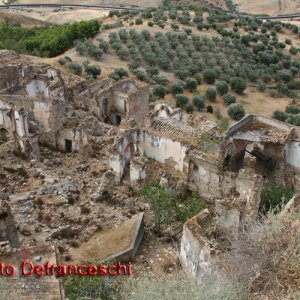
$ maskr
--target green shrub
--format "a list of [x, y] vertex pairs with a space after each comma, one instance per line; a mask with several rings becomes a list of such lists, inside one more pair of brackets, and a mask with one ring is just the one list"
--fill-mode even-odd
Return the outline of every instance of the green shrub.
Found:
[[291, 114], [296, 114], [300, 113], [300, 107], [296, 105], [288, 105], [285, 110], [286, 113]]
[[186, 96], [182, 94], [177, 94], [176, 97], [176, 107], [184, 108], [188, 103], [189, 102], [189, 98]]
[[229, 90], [229, 88], [226, 82], [222, 81], [220, 82], [218, 82], [216, 86], [218, 94], [219, 93], [222, 97], [225, 94], [227, 94]]
[[229, 125], [229, 120], [226, 118], [222, 116], [219, 119], [218, 126], [220, 134], [221, 133], [223, 133], [228, 129]]
[[205, 106], [205, 100], [206, 100], [204, 96], [197, 94], [192, 97], [192, 101], [195, 107], [199, 110], [204, 108]]
[[189, 113], [193, 113], [194, 112], [194, 108], [193, 104], [188, 104], [186, 107], [186, 112]]
[[217, 73], [212, 69], [208, 69], [203, 72], [203, 77], [205, 81], [209, 84], [213, 84], [215, 81], [217, 77]]
[[169, 83], [169, 79], [165, 76], [164, 75], [158, 76], [160, 75], [154, 75], [152, 78], [156, 83], [161, 85], [165, 86]]
[[92, 75], [95, 80], [99, 74], [100, 76], [101, 72], [101, 68], [95, 65], [88, 65], [87, 67], [86, 65], [85, 71], [87, 74]]
[[152, 78], [153, 75], [158, 75], [159, 73], [159, 68], [151, 66], [147, 66], [149, 67], [146, 67], [146, 71], [148, 75], [149, 74]]
[[214, 111], [212, 106], [210, 105], [208, 105], [207, 108], [207, 112], [213, 114]]
[[103, 52], [106, 53], [107, 53], [109, 48], [109, 44], [105, 41], [101, 39], [99, 43], [99, 48], [102, 49]]
[[299, 49], [294, 47], [291, 47], [289, 51], [289, 53], [293, 54], [291, 55], [296, 55], [298, 53]]
[[267, 88], [266, 84], [265, 84], [261, 82], [259, 82], [257, 88], [257, 90], [261, 92], [265, 92]]
[[142, 81], [146, 80], [147, 76], [146, 78], [146, 73], [140, 70], [136, 69], [133, 71], [133, 73], [137, 78], [138, 79]]
[[58, 61], [60, 65], [65, 65], [67, 62], [68, 61], [64, 58], [60, 58]]
[[246, 88], [246, 84], [245, 80], [239, 77], [236, 77], [231, 79], [230, 84], [232, 90], [239, 94], [242, 94]]
[[72, 63], [69, 63], [68, 67], [69, 71], [77, 75], [81, 75], [82, 71], [82, 66], [74, 62], [70, 62]]
[[155, 222], [156, 226], [167, 225], [171, 225], [174, 221], [178, 221], [183, 224], [190, 218], [194, 216], [204, 209], [204, 203], [195, 193], [183, 200], [181, 200], [178, 196], [171, 193], [156, 182], [152, 182], [144, 187], [140, 192], [140, 195], [146, 196], [150, 201], [150, 208], [154, 211]]
[[[118, 284], [120, 282], [101, 276], [69, 276], [64, 283], [64, 287], [65, 293], [67, 298], [71, 300], [84, 299], [88, 298], [89, 299], [101, 299], [105, 300], [116, 299], [121, 299]], [[102, 263], [98, 263], [92, 265], [98, 265]]]
[[114, 72], [122, 79], [124, 77], [128, 77], [128, 71], [126, 69], [122, 68], [117, 68], [113, 70], [115, 71]]
[[137, 19], [136, 17], [135, 24], [138, 25], [142, 25], [143, 23], [143, 19], [139, 17]]
[[4, 23], [0, 23], [0, 44], [4, 44], [4, 48], [14, 49], [18, 49], [19, 52], [27, 54], [33, 54], [42, 56], [53, 57], [63, 53], [69, 48], [73, 47], [74, 41], [80, 39], [85, 39], [93, 37], [100, 29], [100, 22], [93, 20], [91, 21], [82, 21], [77, 23], [51, 26], [28, 28], [23, 28], [19, 26]]
[[271, 211], [269, 210], [273, 210], [277, 212], [281, 210], [283, 205], [287, 203], [293, 196], [294, 191], [290, 188], [285, 186], [276, 185], [272, 183], [268, 183], [264, 188], [261, 194], [260, 211], [264, 213]]
[[186, 87], [190, 92], [191, 90], [191, 92], [196, 90], [198, 86], [198, 83], [196, 79], [194, 78], [190, 78], [190, 77], [186, 79]]
[[209, 88], [206, 90], [206, 94], [205, 94], [207, 99], [210, 101], [215, 102], [216, 100], [216, 98], [217, 94], [215, 89], [213, 88]]
[[166, 93], [166, 90], [164, 86], [160, 85], [155, 85], [153, 89], [153, 94], [159, 97], [164, 98]]
[[178, 82], [174, 84], [171, 87], [171, 91], [173, 95], [182, 94], [184, 90], [184, 87], [182, 83], [180, 82]]
[[275, 110], [273, 113], [273, 118], [280, 121], [285, 122], [288, 117], [288, 114], [285, 112], [283, 112], [279, 110]]
[[229, 106], [227, 111], [229, 116], [235, 120], [239, 120], [243, 118], [245, 114], [245, 110], [244, 110], [243, 106], [237, 103], [234, 103]]
[[108, 77], [117, 81], [120, 80], [120, 76], [114, 71], [110, 73]]
[[228, 94], [225, 94], [223, 97], [223, 99], [224, 103], [228, 106], [234, 103], [236, 103], [236, 97], [232, 95]]

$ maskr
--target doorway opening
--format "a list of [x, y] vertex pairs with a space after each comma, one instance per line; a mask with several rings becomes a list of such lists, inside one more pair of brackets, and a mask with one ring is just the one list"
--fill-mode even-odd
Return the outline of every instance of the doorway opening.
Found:
[[72, 151], [72, 141], [67, 139], [65, 139], [65, 149], [67, 153], [71, 153]]

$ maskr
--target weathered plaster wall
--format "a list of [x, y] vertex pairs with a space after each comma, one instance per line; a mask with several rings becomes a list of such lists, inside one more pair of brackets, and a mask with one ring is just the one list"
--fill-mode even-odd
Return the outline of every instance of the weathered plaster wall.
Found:
[[149, 110], [149, 88], [148, 86], [144, 86], [139, 89], [133, 93], [129, 94], [127, 103], [128, 107], [129, 118], [133, 118], [137, 124], [140, 124], [144, 122], [145, 117], [147, 114]]
[[43, 98], [49, 100], [50, 98], [50, 92], [46, 82], [41, 80], [33, 80], [27, 84], [26, 87], [26, 91], [29, 96], [35, 98]]
[[5, 65], [7, 66], [3, 66], [0, 70], [0, 91], [2, 90], [9, 89], [17, 85], [18, 85], [20, 76], [21, 74], [20, 68], [19, 66], [11, 65]]
[[[215, 252], [208, 240], [204, 239], [206, 238], [198, 233], [202, 232], [204, 234], [200, 224], [197, 223], [197, 215], [184, 225], [182, 238], [181, 243], [180, 256], [179, 256], [183, 269], [187, 271], [193, 275], [199, 281], [209, 273], [211, 274], [214, 270], [214, 264], [217, 261], [214, 255]], [[199, 214], [203, 214], [205, 219], [209, 219], [208, 211], [206, 210]]]
[[72, 143], [72, 151], [78, 151], [84, 146], [88, 144], [88, 138], [86, 132], [82, 129], [78, 128], [76, 129], [64, 129], [60, 130], [57, 134], [56, 142], [57, 144], [57, 148], [61, 151], [66, 151], [66, 140], [70, 140]]
[[6, 103], [2, 101], [0, 101], [0, 128], [2, 128], [6, 129], [11, 137], [12, 137], [12, 133], [14, 129], [15, 128], [14, 123], [9, 115], [10, 114], [11, 106]]
[[286, 154], [286, 162], [291, 165], [295, 168], [300, 169], [300, 142], [298, 141], [291, 141], [290, 143], [286, 144], [285, 148]]
[[220, 172], [217, 165], [205, 159], [201, 159], [200, 157], [193, 156], [193, 152], [190, 155], [190, 161], [189, 172], [187, 178], [187, 186], [189, 190], [194, 191], [205, 198], [209, 199], [213, 198], [217, 199], [221, 199], [227, 196], [232, 190], [236, 190], [240, 195], [245, 207], [244, 217], [245, 221], [251, 221], [256, 215], [259, 205], [261, 191], [263, 187], [263, 179], [260, 175], [246, 173], [243, 169], [237, 173], [231, 172]]
[[177, 170], [183, 171], [187, 147], [179, 142], [163, 137], [159, 136], [147, 131], [139, 130], [134, 130], [120, 140], [116, 147], [116, 152], [111, 155], [109, 159], [109, 166], [116, 172], [119, 179], [123, 176], [125, 166], [132, 158], [135, 151], [138, 151], [140, 155], [149, 158], [151, 158], [161, 163], [167, 164], [173, 167]]

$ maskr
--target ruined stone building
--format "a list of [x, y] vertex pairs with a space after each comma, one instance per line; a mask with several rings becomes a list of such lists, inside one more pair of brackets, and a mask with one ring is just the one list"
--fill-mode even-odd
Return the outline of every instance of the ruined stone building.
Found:
[[[70, 152], [78, 150], [88, 144], [88, 132], [93, 130], [91, 122], [96, 126], [95, 123], [100, 122], [119, 126], [123, 120], [124, 125], [130, 122], [134, 125], [141, 124], [148, 112], [148, 100], [149, 90], [147, 85], [138, 84], [130, 80], [126, 80], [116, 83], [111, 80], [96, 81], [93, 85], [87, 85], [85, 81], [75, 76], [62, 75], [60, 71], [51, 67], [45, 67], [30, 65], [23, 61], [14, 52], [5, 50], [0, 53], [1, 62], [0, 69], [1, 82], [0, 91], [0, 141], [15, 140], [17, 151], [28, 157], [39, 159], [39, 143], [63, 151]], [[94, 118], [92, 121], [86, 123], [86, 118]], [[75, 112], [76, 108], [80, 110]]]
[[[91, 163], [84, 157], [76, 164], [74, 174], [65, 176], [61, 169], [54, 175], [45, 173], [61, 164], [59, 157], [42, 165], [50, 168], [45, 171], [41, 168], [32, 172], [34, 177], [42, 186], [34, 187], [27, 197], [16, 197], [17, 201], [12, 201], [15, 211], [19, 212], [19, 228], [35, 228], [34, 239], [23, 237], [31, 247], [35, 242], [57, 240], [65, 242], [77, 238], [84, 230], [87, 235], [94, 233], [101, 227], [98, 223], [102, 213], [93, 213], [99, 208], [96, 202], [105, 201], [110, 192], [111, 203], [118, 200], [123, 213], [125, 200], [131, 203], [130, 211], [134, 211], [131, 188], [153, 177], [160, 177], [162, 184], [184, 196], [195, 191], [205, 200], [209, 208], [187, 222], [184, 227], [180, 256], [184, 268], [199, 278], [207, 267], [219, 259], [210, 253], [220, 253], [212, 244], [212, 227], [220, 245], [237, 236], [240, 229], [256, 219], [262, 190], [265, 183], [270, 182], [289, 186], [300, 192], [300, 131], [293, 126], [262, 116], [250, 115], [230, 127], [226, 134], [220, 134], [216, 122], [204, 121], [196, 124], [194, 119], [165, 101], [158, 101], [149, 105], [149, 85], [126, 78], [117, 82], [106, 78], [90, 83], [79, 77], [65, 74], [53, 67], [33, 65], [12, 51], [0, 51], [0, 145], [11, 141], [15, 151], [34, 163], [43, 159], [40, 145], [68, 153], [91, 148], [100, 155]], [[0, 245], [18, 248], [20, 244], [10, 208], [3, 203], [0, 207]], [[126, 195], [120, 200], [114, 189], [125, 183]], [[164, 171], [164, 175], [158, 174], [151, 168], [154, 161]], [[11, 169], [10, 179], [20, 178], [17, 167]], [[47, 234], [42, 233], [38, 225], [43, 226]], [[58, 294], [60, 284], [54, 282]], [[116, 213], [110, 206], [106, 211]], [[98, 169], [88, 170], [96, 165]], [[24, 216], [29, 216], [29, 220], [24, 220]], [[78, 206], [79, 199], [84, 202]], [[43, 225], [48, 219], [49, 225]], [[52, 222], [52, 215], [57, 219]]]

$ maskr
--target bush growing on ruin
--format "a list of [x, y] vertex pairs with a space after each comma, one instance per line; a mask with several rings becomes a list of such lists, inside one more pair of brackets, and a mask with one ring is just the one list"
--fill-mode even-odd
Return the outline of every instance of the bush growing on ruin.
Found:
[[299, 295], [300, 262], [299, 245], [299, 226], [296, 225], [299, 220], [299, 215], [294, 211], [285, 217], [270, 211], [266, 216], [262, 216], [260, 220], [250, 226], [239, 234], [239, 238], [232, 241], [231, 250], [225, 253], [223, 264], [228, 278], [235, 282], [240, 286], [244, 286], [251, 294], [247, 298], [253, 298], [250, 296], [259, 295], [261, 299], [296, 299]]
[[242, 105], [241, 105], [237, 103], [234, 103], [229, 106], [227, 111], [229, 116], [233, 119], [235, 120], [239, 120], [243, 118], [245, 115], [245, 111]]
[[228, 106], [234, 103], [236, 103], [236, 97], [232, 95], [228, 94], [224, 94], [226, 95], [223, 95], [223, 99], [224, 103]]
[[177, 94], [176, 97], [176, 107], [185, 108], [185, 107], [189, 102], [189, 98], [186, 96], [182, 94]]
[[139, 194], [147, 197], [150, 201], [150, 206], [154, 213], [155, 221], [156, 226], [166, 225], [170, 225], [174, 222], [177, 221], [183, 224], [190, 218], [194, 216], [204, 209], [204, 202], [194, 193], [190, 196], [182, 200], [178, 196], [173, 194], [166, 189], [160, 186], [158, 182], [152, 182], [147, 185], [141, 190]]
[[219, 94], [219, 95], [223, 96], [223, 95], [228, 93], [229, 89], [229, 88], [226, 82], [222, 81], [220, 82], [218, 82], [216, 86], [217, 90], [217, 91]]
[[217, 73], [212, 69], [208, 69], [203, 72], [203, 77], [205, 81], [209, 84], [213, 84], [215, 81], [217, 77]]
[[82, 71], [82, 66], [74, 62], [70, 62], [72, 63], [69, 63], [68, 68], [70, 72], [75, 74], [77, 75], [81, 75]]
[[219, 300], [223, 299], [238, 300], [246, 299], [247, 293], [243, 288], [228, 280], [224, 277], [217, 280], [210, 278], [198, 284], [195, 279], [182, 271], [174, 276], [170, 276], [162, 273], [159, 277], [146, 277], [141, 280], [131, 279], [128, 281], [125, 287], [122, 291], [122, 296], [124, 299], [137, 300], [141, 299], [146, 300], [160, 299], [165, 300], [180, 300], [184, 299], [195, 300], [205, 300], [210, 299]]
[[190, 91], [192, 92], [196, 90], [198, 86], [198, 83], [196, 79], [194, 78], [189, 77], [189, 78], [186, 79], [186, 88]]
[[206, 90], [206, 94], [205, 94], [207, 99], [210, 101], [215, 102], [216, 100], [216, 98], [217, 94], [215, 89], [213, 88], [209, 88]]
[[[65, 293], [67, 298], [71, 300], [84, 299], [88, 298], [89, 299], [107, 299], [105, 300], [114, 299], [121, 299], [119, 290], [121, 286], [119, 280], [112, 280], [108, 278], [101, 276], [69, 276], [64, 283], [64, 287]], [[101, 264], [101, 262], [97, 262], [92, 265], [97, 265]]]
[[219, 118], [218, 125], [219, 131], [220, 133], [224, 133], [228, 128], [229, 126], [229, 122], [228, 118], [222, 116]]
[[293, 190], [290, 188], [286, 186], [282, 186], [273, 184], [274, 183], [268, 183], [264, 188], [261, 194], [260, 211], [264, 213], [266, 213], [270, 211], [271, 210], [275, 212], [277, 212], [281, 210], [284, 204], [285, 205], [293, 196]]
[[239, 77], [236, 77], [231, 79], [230, 84], [232, 90], [239, 94], [242, 94], [246, 88], [246, 84], [245, 80]]
[[195, 107], [199, 110], [203, 109], [205, 106], [205, 102], [206, 98], [204, 96], [197, 94], [192, 97], [192, 101]]
[[164, 86], [162, 85], [155, 85], [153, 89], [153, 94], [161, 98], [164, 98], [166, 93], [166, 90]]

